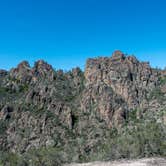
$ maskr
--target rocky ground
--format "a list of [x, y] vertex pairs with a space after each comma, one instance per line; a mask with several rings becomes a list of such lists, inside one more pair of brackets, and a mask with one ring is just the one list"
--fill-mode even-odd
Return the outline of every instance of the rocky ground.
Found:
[[166, 159], [162, 158], [143, 158], [145, 159], [133, 160], [123, 160], [119, 161], [107, 162], [95, 162], [83, 164], [76, 164], [64, 165], [67, 166], [165, 166], [166, 164]]

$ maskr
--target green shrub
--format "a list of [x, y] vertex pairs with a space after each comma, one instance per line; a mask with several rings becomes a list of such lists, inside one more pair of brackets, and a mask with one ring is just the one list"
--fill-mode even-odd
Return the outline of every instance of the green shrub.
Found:
[[7, 128], [7, 122], [3, 120], [0, 120], [0, 135], [3, 135], [5, 132]]
[[0, 95], [3, 95], [1, 96], [6, 95], [9, 91], [9, 89], [4, 87], [0, 87]]
[[161, 77], [160, 80], [160, 84], [162, 85], [166, 84], [166, 75], [165, 77]]
[[149, 100], [156, 99], [160, 102], [164, 101], [165, 99], [164, 94], [161, 90], [160, 88], [155, 88], [150, 94], [148, 98]]
[[63, 162], [63, 156], [61, 154], [61, 149], [59, 149], [51, 147], [49, 148], [43, 148], [45, 147], [37, 149], [32, 149], [28, 152], [25, 154], [24, 155], [24, 159], [27, 159], [25, 160], [30, 162], [29, 163], [30, 165], [39, 166], [60, 166]]
[[24, 161], [20, 158], [20, 156], [16, 154], [8, 152], [0, 152], [0, 166], [2, 165], [3, 166], [9, 165], [10, 166], [27, 166]]

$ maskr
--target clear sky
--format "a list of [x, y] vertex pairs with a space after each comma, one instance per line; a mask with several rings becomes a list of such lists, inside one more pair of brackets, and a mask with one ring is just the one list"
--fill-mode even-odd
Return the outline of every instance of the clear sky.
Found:
[[22, 60], [28, 60], [31, 64], [38, 59], [43, 59], [54, 66], [57, 69], [61, 68], [66, 70], [79, 65], [83, 70], [87, 57], [105, 56], [110, 56], [114, 50], [121, 50], [125, 53], [136, 55], [140, 60], [150, 61], [151, 65], [155, 67], [162, 67], [166, 66], [166, 0], [0, 0], [0, 68], [8, 69], [15, 66]]

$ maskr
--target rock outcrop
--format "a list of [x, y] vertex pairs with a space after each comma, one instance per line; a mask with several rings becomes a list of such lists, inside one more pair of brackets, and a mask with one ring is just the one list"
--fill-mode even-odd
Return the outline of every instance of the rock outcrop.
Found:
[[[27, 61], [21, 62], [17, 67], [10, 70], [11, 71], [0, 70], [0, 122], [2, 127], [0, 129], [0, 148], [4, 151], [9, 151], [22, 154], [27, 152], [32, 149], [43, 147], [58, 147], [68, 149], [74, 138], [78, 145], [75, 151], [75, 160], [79, 160], [80, 156], [95, 151], [95, 147], [103, 141], [103, 138], [109, 138], [109, 131], [115, 128], [118, 130], [124, 126], [130, 119], [130, 113], [134, 116], [133, 111], [139, 110], [136, 114], [136, 119], [143, 119], [146, 114], [156, 115], [159, 122], [165, 124], [165, 114], [161, 114], [159, 110], [165, 110], [166, 102], [166, 71], [158, 69], [151, 68], [148, 62], [140, 62], [135, 56], [128, 56], [119, 51], [115, 51], [111, 57], [101, 57], [87, 60], [85, 72], [81, 71], [78, 67], [66, 72], [61, 70], [55, 71], [53, 67], [42, 60], [37, 61], [32, 68]], [[79, 145], [82, 141], [86, 143]], [[87, 138], [81, 140], [83, 136]]]
[[[96, 101], [99, 105], [98, 109], [107, 119], [115, 113], [118, 118], [121, 122], [125, 116], [125, 112], [135, 108], [139, 108], [143, 110], [147, 110], [147, 102], [148, 104], [147, 98], [149, 91], [151, 91], [158, 85], [159, 77], [161, 74], [161, 72], [150, 67], [149, 63], [145, 62], [140, 62], [133, 56], [128, 56], [126, 57], [123, 53], [119, 51], [115, 51], [111, 57], [104, 57], [93, 59], [88, 59], [87, 62], [85, 72], [86, 83], [86, 87], [87, 95], [82, 96], [84, 98], [93, 94], [93, 95], [92, 100]], [[96, 92], [94, 94], [90, 91], [91, 89]], [[103, 86], [106, 89], [101, 92], [100, 89], [104, 89]], [[95, 95], [96, 99], [98, 95], [98, 102], [94, 97]], [[115, 108], [109, 105], [115, 105]], [[90, 101], [87, 97], [87, 102]], [[116, 96], [114, 99], [112, 95]], [[117, 100], [120, 103], [116, 103]], [[110, 117], [110, 123], [112, 120]], [[106, 105], [102, 104], [106, 103]]]

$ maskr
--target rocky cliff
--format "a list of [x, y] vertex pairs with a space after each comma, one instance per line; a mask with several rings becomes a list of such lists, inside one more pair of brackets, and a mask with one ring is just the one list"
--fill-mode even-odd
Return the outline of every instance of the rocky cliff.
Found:
[[[32, 160], [32, 157], [26, 157], [31, 153], [43, 150], [44, 156], [49, 156], [53, 154], [60, 155], [61, 160], [57, 163], [77, 161], [91, 160], [90, 156], [96, 155], [96, 159], [98, 159], [97, 154], [104, 147], [106, 142], [111, 144], [111, 151], [113, 145], [118, 135], [123, 136], [130, 131], [135, 132], [134, 125], [138, 130], [141, 125], [148, 129], [147, 121], [154, 122], [156, 126], [151, 130], [160, 128], [159, 139], [166, 139], [166, 132], [165, 128], [166, 120], [166, 71], [158, 69], [151, 68], [148, 62], [140, 62], [136, 57], [124, 55], [121, 51], [115, 51], [111, 57], [101, 57], [93, 59], [88, 59], [86, 64], [85, 73], [78, 68], [75, 68], [68, 72], [60, 70], [54, 70], [53, 67], [42, 60], [37, 61], [32, 68], [26, 61], [21, 62], [17, 67], [10, 70], [11, 71], [0, 70], [0, 146], [2, 158], [5, 158], [3, 153], [9, 153], [13, 156], [20, 155], [22, 159], [22, 164], [27, 162], [30, 166], [29, 160]], [[141, 154], [143, 155], [157, 154], [165, 155], [164, 148], [166, 148], [166, 142], [163, 141], [162, 148], [158, 145], [158, 149], [153, 151], [146, 139], [144, 149], [148, 149], [146, 154], [142, 154], [140, 149], [134, 154], [128, 150], [128, 156], [125, 151], [124, 153], [110, 151], [110, 158], [129, 157], [137, 157]], [[37, 164], [42, 165], [47, 161], [41, 161]], [[39, 158], [33, 160], [37, 162]], [[52, 162], [52, 158], [48, 161]], [[6, 161], [1, 162], [6, 164]]]

